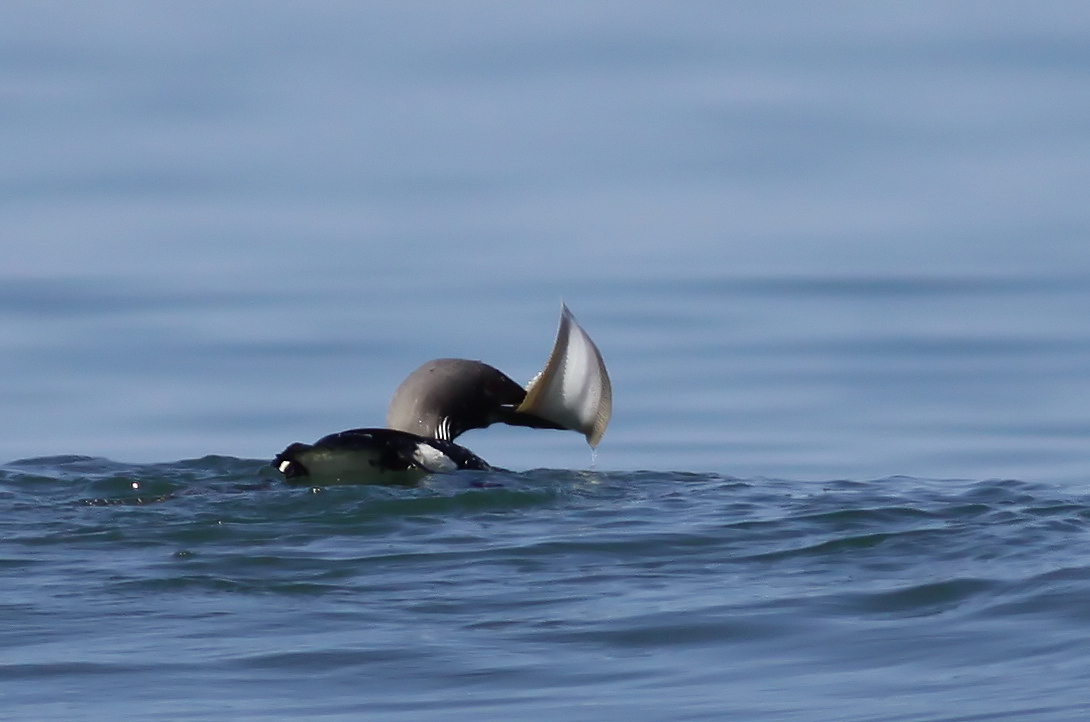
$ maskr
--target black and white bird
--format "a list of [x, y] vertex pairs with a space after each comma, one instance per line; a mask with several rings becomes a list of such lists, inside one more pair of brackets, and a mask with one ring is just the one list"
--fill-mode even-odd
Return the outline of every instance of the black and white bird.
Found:
[[574, 430], [584, 434], [591, 448], [598, 446], [613, 412], [611, 384], [601, 353], [589, 335], [580, 327], [567, 307], [563, 305], [557, 337], [545, 368], [524, 388], [494, 367], [479, 361], [443, 357], [426, 363], [409, 375], [396, 390], [387, 411], [387, 427], [354, 429], [325, 436], [313, 444], [292, 443], [272, 462], [290, 484], [364, 483], [413, 484], [428, 474], [468, 470], [490, 470], [489, 463], [453, 441], [462, 433], [499, 423], [536, 428]]

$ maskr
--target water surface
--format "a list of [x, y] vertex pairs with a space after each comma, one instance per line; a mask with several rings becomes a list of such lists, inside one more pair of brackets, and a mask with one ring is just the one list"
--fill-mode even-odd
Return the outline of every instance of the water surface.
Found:
[[[848, 721], [1083, 720], [1085, 715], [1090, 356], [1090, 12], [1082, 2], [720, 3], [213, 3], [155, 4], [114, 0], [90, 8], [7, 2], [0, 15], [0, 561], [0, 707], [9, 719], [560, 719]], [[441, 355], [482, 359], [524, 382], [543, 366], [563, 299], [600, 345], [613, 377], [616, 415], [594, 460], [577, 434], [516, 429], [473, 431], [460, 441], [507, 473], [432, 478], [416, 489], [284, 487], [267, 461], [291, 442], [382, 422], [391, 391], [418, 364]]]
[[0, 559], [7, 576], [0, 657], [6, 710], [19, 718], [126, 718], [138, 704], [141, 719], [289, 718], [502, 719], [520, 711], [532, 719], [836, 719], [840, 720], [1079, 719], [1088, 707], [1085, 598], [1090, 592], [1090, 498], [1041, 483], [897, 478], [819, 483], [665, 472], [474, 472], [432, 479], [416, 489], [356, 486], [315, 489], [285, 487], [262, 462], [212, 457], [174, 464], [130, 465], [84, 457], [58, 457], [13, 463], [0, 472], [0, 490], [7, 508]]

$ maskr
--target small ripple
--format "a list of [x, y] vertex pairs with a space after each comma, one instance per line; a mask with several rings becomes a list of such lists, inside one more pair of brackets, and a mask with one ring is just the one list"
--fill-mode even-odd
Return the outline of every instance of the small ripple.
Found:
[[970, 604], [982, 605], [999, 591], [1005, 589], [1007, 585], [995, 580], [967, 578], [929, 582], [888, 590], [867, 593], [857, 592], [834, 595], [825, 600], [829, 610], [835, 614], [856, 617], [906, 618], [931, 616], [964, 609]]
[[728, 643], [768, 641], [797, 634], [803, 625], [790, 623], [781, 616], [772, 614], [756, 614], [742, 610], [718, 609], [702, 609], [689, 614], [662, 613], [627, 616], [600, 623], [568, 624], [561, 628], [548, 628], [520, 635], [524, 641], [547, 641], [551, 643], [591, 645], [623, 649], [642, 649], [714, 646]]
[[[124, 664], [81, 662], [51, 662], [49, 663], [21, 663], [0, 665], [0, 678], [8, 680], [37, 680], [41, 679], [52, 680], [64, 678], [86, 676], [121, 677], [142, 672], [144, 667]], [[159, 662], [165, 670], [170, 666]]]
[[1002, 595], [997, 595], [980, 614], [985, 617], [1022, 617], [1033, 616], [1059, 619], [1082, 626], [1090, 622], [1090, 608], [1086, 603], [1090, 589], [1090, 567], [1076, 566], [1050, 570], [1010, 583]]

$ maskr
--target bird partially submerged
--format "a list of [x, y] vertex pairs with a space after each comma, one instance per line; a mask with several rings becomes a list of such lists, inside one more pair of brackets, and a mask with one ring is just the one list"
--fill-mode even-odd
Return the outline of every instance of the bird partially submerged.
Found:
[[555, 343], [545, 368], [524, 388], [494, 367], [476, 360], [444, 358], [427, 362], [408, 376], [395, 391], [387, 412], [387, 428], [356, 429], [325, 436], [313, 444], [293, 443], [277, 456], [273, 463], [289, 483], [414, 483], [429, 473], [491, 469], [487, 462], [453, 441], [462, 433], [497, 423], [545, 429], [564, 429], [582, 432], [592, 448], [597, 446], [609, 422], [612, 409], [611, 385], [602, 356], [589, 335], [580, 327], [567, 307], [562, 305], [561, 319]]

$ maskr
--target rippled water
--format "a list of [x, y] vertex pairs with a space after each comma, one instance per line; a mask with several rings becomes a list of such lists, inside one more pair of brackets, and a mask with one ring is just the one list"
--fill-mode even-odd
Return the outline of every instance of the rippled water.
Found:
[[434, 478], [418, 489], [355, 486], [315, 490], [282, 486], [264, 462], [212, 457], [173, 464], [129, 465], [82, 457], [27, 460], [0, 471], [5, 514], [0, 560], [6, 575], [0, 662], [5, 711], [19, 718], [79, 719], [137, 715], [142, 719], [290, 718], [483, 719], [634, 719], [1079, 720], [1087, 708], [1090, 496], [1017, 481], [942, 481], [907, 478], [817, 483], [690, 473], [549, 471], [477, 473]]
[[[1090, 353], [1090, 12], [1083, 2], [740, 3], [256, 2], [162, 4], [111, 0], [89, 7], [10, 2], [0, 7], [0, 604], [0, 718], [17, 720], [210, 719], [782, 720], [825, 721], [1083, 720], [1086, 716]], [[602, 348], [614, 383], [614, 419], [595, 458], [576, 434], [492, 427], [459, 440], [505, 472], [429, 478], [420, 488], [288, 488], [267, 464], [287, 444], [381, 422], [392, 390], [418, 364], [441, 355], [482, 359], [524, 382], [543, 366], [563, 299]]]

